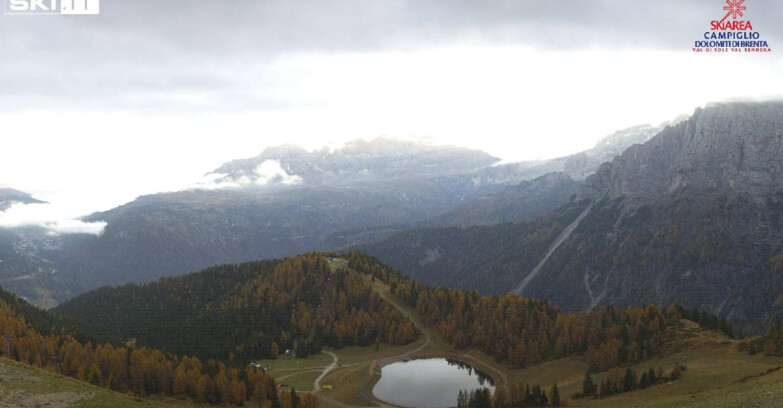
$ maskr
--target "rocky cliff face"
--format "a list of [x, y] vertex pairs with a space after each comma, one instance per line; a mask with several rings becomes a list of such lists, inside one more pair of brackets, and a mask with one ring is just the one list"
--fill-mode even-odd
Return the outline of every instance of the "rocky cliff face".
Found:
[[595, 206], [582, 224], [546, 265], [542, 274], [533, 281], [524, 294], [549, 297], [575, 310], [610, 303], [675, 302], [721, 314], [747, 327], [757, 327], [764, 319], [777, 312], [783, 298], [783, 219], [783, 102], [713, 104], [696, 111], [689, 120], [666, 128], [646, 143], [633, 146], [586, 180], [578, 199], [595, 202]]
[[783, 178], [783, 136], [781, 132], [783, 120], [783, 103], [749, 104], [733, 103], [729, 104], [714, 104], [696, 111], [691, 119], [676, 126], [667, 127], [656, 137], [645, 144], [632, 146], [614, 161], [603, 166], [594, 177], [588, 178], [583, 196], [651, 200], [689, 188], [706, 192], [747, 193], [758, 198], [782, 186]]

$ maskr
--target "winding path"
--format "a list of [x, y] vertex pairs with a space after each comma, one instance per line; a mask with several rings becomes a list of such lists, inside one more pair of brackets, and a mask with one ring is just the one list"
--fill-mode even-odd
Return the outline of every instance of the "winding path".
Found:
[[320, 382], [329, 372], [335, 368], [338, 363], [338, 359], [337, 355], [331, 352], [327, 351], [322, 351], [332, 356], [333, 360], [331, 364], [324, 368], [324, 369], [319, 377], [317, 377], [314, 383], [314, 387], [313, 392], [317, 394], [320, 390]]
[[559, 234], [547, 250], [544, 256], [534, 269], [513, 288], [510, 293], [514, 294], [521, 295], [524, 290], [530, 282], [539, 272], [551, 256], [565, 240], [569, 237], [582, 221], [589, 213], [594, 203], [590, 203], [584, 211], [569, 225]]
[[[321, 380], [332, 370], [333, 370], [338, 363], [338, 358], [336, 354], [328, 351], [322, 351], [327, 353], [333, 357], [333, 362], [325, 368], [319, 377], [315, 380], [314, 385], [313, 394], [320, 393], [321, 390], [320, 385]], [[319, 394], [318, 397], [330, 403], [330, 404], [338, 406], [342, 408], [378, 408], [374, 406], [362, 407], [356, 406], [339, 401], [323, 394]], [[381, 408], [395, 408], [392, 407], [381, 404]], [[356, 363], [351, 365], [352, 366], [358, 364], [363, 364], [361, 363]], [[372, 397], [367, 400], [373, 401]], [[362, 392], [364, 389], [364, 384], [362, 387]]]

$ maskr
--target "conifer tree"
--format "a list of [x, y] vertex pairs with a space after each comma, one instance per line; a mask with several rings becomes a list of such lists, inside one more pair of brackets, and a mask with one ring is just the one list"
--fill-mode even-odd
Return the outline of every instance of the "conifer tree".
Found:
[[298, 408], [299, 403], [299, 399], [297, 395], [296, 391], [294, 387], [292, 387], [291, 390], [290, 394], [291, 396], [291, 408]]
[[270, 399], [271, 403], [270, 408], [281, 408], [279, 397], [278, 397], [276, 389], [276, 385], [274, 384], [274, 380], [270, 377], [269, 381], [270, 383]]
[[623, 383], [623, 387], [622, 391], [627, 392], [635, 390], [637, 385], [636, 380], [636, 376], [634, 372], [628, 367], [624, 376]]
[[649, 382], [648, 374], [647, 372], [643, 372], [640, 378], [639, 383], [639, 387], [640, 389], [644, 389], [648, 387], [650, 385]]
[[560, 398], [559, 391], [557, 385], [555, 381], [551, 390], [551, 403], [552, 407], [560, 407]]
[[655, 385], [658, 380], [654, 368], [650, 367], [648, 371], [648, 380], [650, 384], [651, 385]]
[[540, 403], [542, 395], [541, 394], [541, 390], [539, 386], [538, 385], [534, 385], [532, 389], [532, 402], [536, 403]]
[[586, 373], [582, 388], [583, 390], [583, 395], [587, 396], [596, 394], [596, 386], [591, 377], [589, 373]]

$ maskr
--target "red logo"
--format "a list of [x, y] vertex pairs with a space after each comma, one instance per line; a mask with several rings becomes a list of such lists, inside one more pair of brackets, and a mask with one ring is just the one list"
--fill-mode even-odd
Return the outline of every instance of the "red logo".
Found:
[[702, 39], [695, 41], [692, 50], [696, 52], [715, 53], [750, 53], [771, 52], [772, 50], [767, 41], [763, 39], [758, 31], [754, 31], [751, 21], [744, 20], [747, 7], [745, 6], [746, 0], [724, 0], [726, 5], [722, 7], [725, 13], [721, 19], [710, 21], [710, 30], [703, 33]]
[[[748, 8], [742, 4], [746, 1], [744, 0], [726, 0], [726, 5], [722, 9], [728, 11], [720, 21], [715, 20], [711, 21], [711, 30], [719, 30], [723, 31], [728, 30], [737, 30], [741, 31], [750, 30], [754, 30], [750, 21], [737, 21], [737, 17], [744, 17], [744, 11]], [[726, 21], [730, 16], [732, 17], [732, 21]]]

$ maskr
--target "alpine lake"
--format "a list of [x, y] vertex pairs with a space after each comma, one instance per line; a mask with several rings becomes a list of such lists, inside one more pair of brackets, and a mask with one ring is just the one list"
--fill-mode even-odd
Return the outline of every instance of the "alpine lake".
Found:
[[482, 388], [487, 388], [494, 393], [494, 380], [488, 375], [461, 361], [448, 358], [422, 358], [391, 363], [382, 367], [380, 379], [372, 389], [372, 393], [380, 400], [400, 407], [435, 408], [456, 407], [459, 391], [471, 391]]

